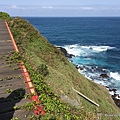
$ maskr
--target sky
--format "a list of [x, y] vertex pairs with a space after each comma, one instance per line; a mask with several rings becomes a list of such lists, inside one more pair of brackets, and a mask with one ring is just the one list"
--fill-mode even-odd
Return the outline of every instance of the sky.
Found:
[[38, 17], [102, 17], [110, 17], [108, 16], [120, 17], [120, 0], [0, 0], [0, 11], [5, 12], [6, 12], [12, 16], [21, 16]]

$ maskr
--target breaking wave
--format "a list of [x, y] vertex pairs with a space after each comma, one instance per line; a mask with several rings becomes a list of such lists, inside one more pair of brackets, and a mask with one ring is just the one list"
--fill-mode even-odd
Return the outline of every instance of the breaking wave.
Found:
[[74, 44], [76, 45], [67, 45], [63, 46], [67, 51], [69, 54], [74, 54], [76, 56], [88, 56], [88, 54], [93, 53], [97, 52], [95, 53], [103, 52], [108, 50], [115, 49], [115, 47], [105, 46], [81, 46], [78, 44]]
[[111, 77], [116, 80], [120, 80], [120, 74], [117, 72], [110, 72], [110, 77]]
[[[111, 52], [114, 53], [114, 52], [117, 48], [109, 46], [85, 46], [77, 44], [73, 44], [75, 45], [70, 45], [60, 46], [66, 49], [69, 54], [74, 54], [72, 55], [76, 56], [68, 59], [75, 65], [79, 66], [81, 68], [77, 70], [87, 78], [94, 81], [95, 82], [99, 84], [101, 84], [110, 88], [117, 88], [117, 91], [120, 95], [120, 89], [119, 85], [120, 81], [120, 74], [116, 70], [116, 66], [119, 66], [118, 63], [117, 64], [115, 60], [114, 62], [114, 58], [115, 57], [111, 56]], [[106, 75], [106, 77], [102, 77], [102, 74]], [[115, 72], [112, 72], [113, 71]]]

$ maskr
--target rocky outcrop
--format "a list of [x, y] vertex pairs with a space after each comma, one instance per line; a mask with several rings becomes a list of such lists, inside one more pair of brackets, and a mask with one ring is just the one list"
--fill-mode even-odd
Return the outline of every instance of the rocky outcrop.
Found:
[[[116, 88], [110, 89], [110, 88], [106, 86], [106, 87], [109, 91], [110, 93], [112, 98], [117, 106], [120, 107], [120, 95], [118, 94], [117, 93], [117, 89]], [[111, 94], [111, 93], [112, 93], [113, 94]]]
[[110, 77], [106, 74], [100, 74], [100, 77], [106, 78]]
[[75, 55], [67, 53], [67, 50], [66, 49], [61, 47], [56, 47], [62, 52], [63, 52], [66, 57], [69, 58], [75, 57]]
[[76, 68], [82, 70], [83, 70], [83, 67], [79, 66], [80, 65], [75, 65]]

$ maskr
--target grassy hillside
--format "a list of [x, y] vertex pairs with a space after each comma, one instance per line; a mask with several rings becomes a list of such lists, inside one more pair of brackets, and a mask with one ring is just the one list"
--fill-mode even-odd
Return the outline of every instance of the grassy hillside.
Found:
[[[22, 19], [18, 17], [14, 18], [11, 18], [8, 22], [10, 28], [18, 47], [23, 60], [30, 74], [32, 80], [37, 92], [38, 92], [40, 100], [41, 100], [45, 109], [46, 113], [45, 115], [41, 117], [42, 120], [46, 119], [69, 120], [97, 120], [100, 115], [101, 119], [108, 120], [119, 120], [120, 118], [117, 116], [110, 116], [114, 114], [119, 115], [120, 111], [114, 103], [108, 92], [105, 87], [104, 87], [93, 82], [89, 80], [80, 74], [77, 70], [57, 48], [49, 43], [29, 22]], [[96, 106], [92, 104], [77, 94], [72, 90], [72, 86], [73, 87], [94, 101], [100, 105], [99, 107]]]

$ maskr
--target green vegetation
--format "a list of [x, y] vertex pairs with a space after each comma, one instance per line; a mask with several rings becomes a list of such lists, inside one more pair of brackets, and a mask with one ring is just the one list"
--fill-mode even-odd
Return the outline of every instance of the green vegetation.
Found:
[[5, 19], [9, 19], [10, 17], [10, 15], [4, 12], [0, 12], [0, 19], [5, 20]]
[[49, 72], [46, 65], [45, 64], [41, 64], [41, 65], [37, 67], [37, 71], [42, 75], [45, 76], [49, 74]]
[[0, 81], [3, 81], [2, 77], [1, 79], [0, 77]]
[[[31, 24], [23, 19], [16, 17], [17, 18], [12, 18], [8, 20], [8, 23], [15, 40], [19, 49], [20, 53], [15, 53], [15, 55], [10, 59], [16, 59], [19, 61], [23, 61], [27, 69], [30, 74], [31, 79], [37, 92], [39, 96], [40, 101], [42, 102], [46, 113], [45, 115], [39, 117], [40, 120], [50, 120], [48, 119], [57, 120], [86, 120], [84, 119], [93, 120], [97, 120], [100, 115], [101, 119], [108, 120], [119, 120], [120, 116], [108, 116], [113, 114], [118, 115], [120, 111], [114, 103], [108, 92], [104, 86], [96, 84], [93, 82], [89, 80], [80, 74], [77, 70], [57, 48], [49, 43]], [[100, 105], [98, 108], [77, 94], [72, 90], [72, 86], [73, 87]], [[78, 105], [80, 106], [78, 109]]]

